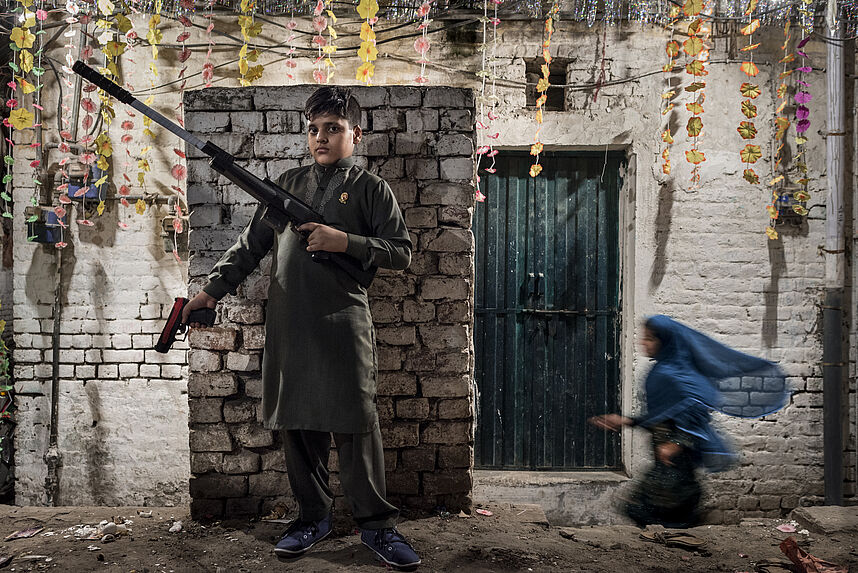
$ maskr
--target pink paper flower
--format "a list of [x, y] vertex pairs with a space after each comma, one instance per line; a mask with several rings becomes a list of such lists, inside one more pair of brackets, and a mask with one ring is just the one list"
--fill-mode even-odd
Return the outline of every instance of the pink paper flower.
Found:
[[44, 21], [48, 18], [48, 13], [44, 10], [42, 9], [38, 9], [35, 14], [37, 19], [40, 21]]
[[327, 74], [322, 70], [313, 70], [313, 78], [315, 82], [320, 84], [325, 83], [327, 78]]
[[414, 81], [419, 84], [424, 84], [429, 82], [429, 81], [428, 77], [420, 75], [416, 76], [418, 77], [415, 77]]
[[810, 121], [807, 119], [801, 119], [796, 124], [796, 133], [804, 133], [809, 129], [810, 125]]
[[803, 73], [810, 73], [814, 69], [810, 66], [804, 66], [796, 68], [796, 71]]
[[810, 102], [813, 96], [807, 92], [800, 91], [796, 93], [794, 98], [796, 103], [803, 104]]
[[418, 8], [417, 15], [419, 18], [423, 18], [429, 14], [431, 7], [430, 3], [429, 2], [425, 2]]
[[172, 167], [171, 172], [171, 176], [178, 181], [184, 180], [187, 172], [185, 167], [181, 164], [177, 164]]
[[414, 43], [414, 47], [415, 51], [419, 53], [422, 57], [429, 50], [430, 46], [429, 40], [421, 36], [416, 39]]
[[803, 105], [797, 106], [795, 115], [797, 119], [807, 119], [809, 116], [809, 108]]

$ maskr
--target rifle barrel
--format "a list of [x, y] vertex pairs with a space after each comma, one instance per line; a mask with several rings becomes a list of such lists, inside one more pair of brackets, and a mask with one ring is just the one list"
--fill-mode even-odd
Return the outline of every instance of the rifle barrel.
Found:
[[82, 62], [78, 60], [72, 66], [73, 71], [121, 102], [131, 106], [177, 136], [201, 151], [205, 145], [203, 141], [132, 96], [129, 92]]

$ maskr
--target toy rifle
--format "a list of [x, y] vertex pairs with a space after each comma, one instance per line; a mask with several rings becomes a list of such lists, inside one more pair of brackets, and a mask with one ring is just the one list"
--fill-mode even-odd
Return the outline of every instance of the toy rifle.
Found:
[[[135, 98], [126, 90], [80, 61], [76, 61], [72, 67], [73, 71], [121, 102], [134, 108], [210, 157], [210, 166], [265, 206], [262, 221], [278, 232], [283, 232], [289, 223], [296, 227], [308, 222], [326, 224], [322, 216], [297, 198], [280, 187], [269, 179], [260, 179], [236, 163], [234, 157], [210, 141], [203, 141]], [[338, 266], [364, 288], [369, 287], [376, 273], [376, 266], [365, 270], [359, 261], [344, 253], [317, 252], [312, 253], [312, 260], [319, 262], [329, 262]]]

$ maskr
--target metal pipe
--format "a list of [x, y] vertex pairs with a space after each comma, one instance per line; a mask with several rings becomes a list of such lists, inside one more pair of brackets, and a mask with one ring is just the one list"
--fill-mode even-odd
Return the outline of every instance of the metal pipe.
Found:
[[[51, 396], [49, 442], [44, 458], [47, 468], [47, 474], [45, 480], [45, 487], [47, 499], [47, 505], [55, 507], [58, 503], [60, 490], [59, 471], [62, 465], [62, 459], [58, 446], [59, 374], [59, 365], [62, 301], [62, 268], [65, 249], [55, 249], [55, 287], [53, 307], [52, 354]], [[77, 139], [77, 135], [82, 85], [77, 75], [74, 87], [74, 100], [72, 106], [71, 132], [73, 141]], [[78, 49], [80, 59], [86, 47], [87, 39], [83, 26], [80, 30]]]
[[843, 505], [843, 379], [845, 368], [843, 357], [843, 320], [842, 301], [845, 282], [845, 240], [844, 195], [845, 182], [844, 159], [846, 128], [845, 123], [844, 60], [842, 36], [842, 23], [837, 21], [837, 6], [835, 0], [829, 0], [827, 13], [828, 35], [835, 40], [827, 42], [827, 135], [826, 139], [827, 161], [827, 184], [825, 260], [826, 265], [825, 300], [823, 311], [823, 411], [824, 483], [825, 505]]

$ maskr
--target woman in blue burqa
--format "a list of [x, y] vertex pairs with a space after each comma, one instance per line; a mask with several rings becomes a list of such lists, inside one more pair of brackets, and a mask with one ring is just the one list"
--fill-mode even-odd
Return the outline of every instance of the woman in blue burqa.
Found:
[[731, 416], [753, 418], [773, 413], [785, 405], [789, 397], [784, 374], [776, 364], [732, 349], [664, 315], [657, 315], [646, 320], [641, 343], [644, 354], [656, 360], [645, 380], [646, 413], [632, 418], [609, 413], [589, 420], [598, 427], [617, 432], [622, 426], [639, 426], [651, 432], [655, 464], [634, 487], [625, 505], [626, 512], [641, 528], [653, 523], [672, 528], [691, 527], [699, 521], [701, 489], [696, 470], [701, 467], [714, 473], [729, 468], [737, 457], [711, 424], [710, 415], [712, 409]]

